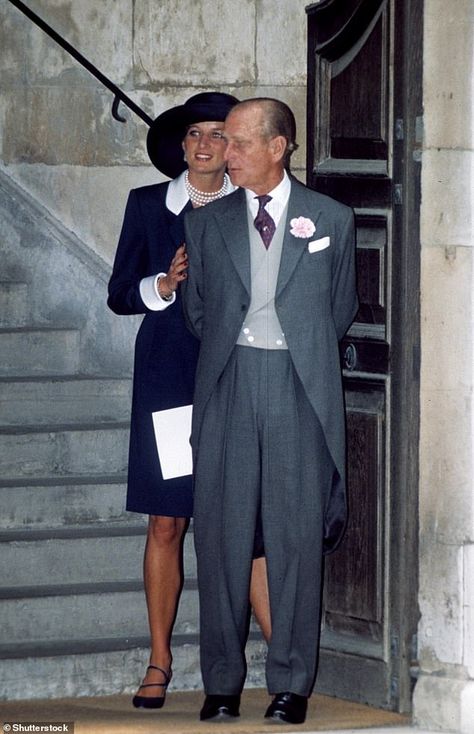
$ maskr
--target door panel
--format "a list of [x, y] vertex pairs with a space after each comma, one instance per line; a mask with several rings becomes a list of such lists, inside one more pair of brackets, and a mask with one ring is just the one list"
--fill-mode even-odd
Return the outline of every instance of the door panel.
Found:
[[[422, 67], [410, 66], [405, 48], [421, 30], [416, 0], [326, 0], [308, 7], [308, 185], [354, 207], [357, 233], [357, 269], [360, 306], [356, 319], [341, 345], [347, 417], [349, 523], [341, 547], [326, 560], [325, 586], [320, 661], [316, 690], [397, 710], [410, 709], [410, 661], [407, 649], [416, 628], [416, 596], [400, 593], [401, 582], [413, 593], [416, 586], [416, 523], [407, 521], [407, 508], [417, 509], [413, 467], [403, 476], [404, 457], [417, 432], [403, 403], [416, 386], [416, 376], [403, 398], [400, 389], [400, 378], [407, 373], [410, 348], [416, 346], [417, 330], [410, 326], [410, 347], [406, 344], [402, 326], [417, 314], [417, 292], [413, 290], [401, 296], [400, 284], [418, 268], [419, 248], [408, 241], [401, 182], [411, 164], [407, 163], [407, 143], [397, 146], [400, 123], [394, 124], [408, 74]], [[419, 203], [406, 208], [416, 234]], [[413, 94], [414, 104], [403, 107], [407, 118], [414, 114], [422, 94]], [[416, 17], [418, 24], [413, 28], [410, 19]], [[405, 423], [405, 435], [399, 428]], [[406, 503], [401, 509], [400, 498]]]
[[[383, 434], [384, 398], [383, 392], [376, 387], [371, 391], [362, 392], [355, 384], [353, 394], [347, 387], [346, 394], [350, 399], [351, 407], [347, 414], [348, 450], [348, 485], [350, 489], [351, 520], [347, 530], [344, 544], [339, 554], [330, 556], [326, 565], [328, 583], [325, 604], [326, 630], [336, 632], [364, 634], [367, 641], [379, 642], [383, 639], [382, 620], [382, 598], [380, 593], [383, 569], [377, 558], [383, 532], [380, 521], [383, 516], [383, 454], [384, 438]], [[351, 584], [346, 583], [347, 578], [352, 579]]]
[[[387, 90], [386, 37], [385, 16], [383, 15], [371, 29], [358, 53], [347, 53], [343, 60], [343, 68], [331, 81], [329, 117], [330, 139], [330, 157], [336, 159], [354, 158], [369, 160], [387, 160], [387, 122], [385, 112], [387, 108], [386, 99]], [[344, 107], [340, 103], [340, 99], [344, 99]], [[351, 114], [347, 115], [347, 109], [351, 110]]]

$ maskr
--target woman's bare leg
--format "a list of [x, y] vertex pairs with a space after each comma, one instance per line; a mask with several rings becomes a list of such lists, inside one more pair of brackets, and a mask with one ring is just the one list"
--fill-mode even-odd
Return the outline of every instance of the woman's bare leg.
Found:
[[266, 559], [262, 556], [253, 560], [250, 587], [250, 602], [253, 609], [254, 615], [260, 627], [265, 640], [268, 642], [271, 636], [271, 621], [268, 586]]
[[[187, 518], [180, 518], [157, 516], [150, 516], [144, 558], [144, 581], [151, 640], [150, 663], [167, 671], [171, 669], [172, 658], [170, 646], [171, 635], [183, 582], [182, 565], [182, 542], [189, 522]], [[146, 672], [143, 683], [164, 683], [164, 675], [158, 671], [151, 669]], [[161, 686], [141, 688], [137, 694], [146, 697], [158, 697], [163, 695]]]

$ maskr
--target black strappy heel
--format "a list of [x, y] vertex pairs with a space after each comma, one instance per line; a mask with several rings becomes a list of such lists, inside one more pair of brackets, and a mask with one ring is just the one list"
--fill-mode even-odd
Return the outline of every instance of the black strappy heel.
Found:
[[132, 700], [133, 706], [137, 708], [154, 709], [159, 709], [164, 705], [166, 693], [166, 690], [170, 682], [172, 675], [171, 670], [167, 671], [155, 665], [148, 665], [147, 670], [151, 669], [159, 671], [165, 676], [165, 683], [154, 683], [142, 684], [139, 688], [140, 691], [142, 688], [159, 687], [163, 688], [163, 695], [160, 697], [150, 697], [135, 695]]

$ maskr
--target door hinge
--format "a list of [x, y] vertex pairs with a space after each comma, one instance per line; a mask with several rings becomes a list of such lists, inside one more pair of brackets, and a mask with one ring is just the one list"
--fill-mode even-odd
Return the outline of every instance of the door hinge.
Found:
[[395, 121], [395, 136], [396, 140], [403, 140], [404, 138], [404, 122], [403, 118], [397, 118]]
[[419, 676], [420, 672], [420, 667], [418, 659], [418, 639], [416, 631], [412, 636], [411, 640], [410, 651], [410, 676], [412, 681], [412, 685], [414, 685]]
[[424, 138], [424, 129], [423, 116], [417, 116], [415, 119], [415, 141], [417, 145], [422, 145]]
[[415, 119], [415, 145], [413, 151], [413, 160], [417, 163], [421, 163], [422, 159], [422, 151], [424, 136], [424, 132], [423, 117], [418, 115]]
[[399, 698], [399, 682], [397, 677], [396, 676], [392, 676], [390, 680], [390, 697], [392, 702], [398, 702]]
[[403, 185], [401, 184], [394, 184], [393, 195], [393, 203], [396, 205], [401, 205], [403, 202]]

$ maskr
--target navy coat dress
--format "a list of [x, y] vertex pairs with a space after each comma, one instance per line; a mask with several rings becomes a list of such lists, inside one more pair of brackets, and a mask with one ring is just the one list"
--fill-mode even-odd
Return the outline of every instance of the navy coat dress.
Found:
[[165, 206], [169, 182], [135, 189], [130, 191], [109, 287], [108, 306], [119, 315], [146, 314], [136, 336], [126, 510], [148, 514], [188, 518], [192, 513], [192, 492], [191, 475], [164, 480], [161, 472], [153, 429], [152, 412], [191, 404], [193, 399], [194, 377], [198, 351], [198, 342], [185, 327], [179, 287], [175, 302], [162, 311], [152, 311], [145, 304], [140, 294], [140, 280], [167, 271], [176, 250], [184, 241], [183, 215], [192, 208], [189, 201], [182, 200], [183, 207], [179, 213], [174, 213]]

